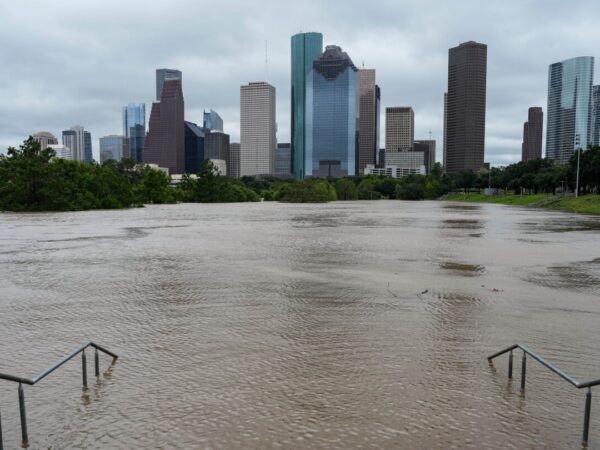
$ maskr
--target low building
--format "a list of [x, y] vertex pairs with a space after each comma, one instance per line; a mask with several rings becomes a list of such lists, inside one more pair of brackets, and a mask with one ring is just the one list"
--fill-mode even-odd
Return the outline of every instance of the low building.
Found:
[[227, 165], [226, 160], [220, 159], [209, 159], [209, 161], [213, 163], [215, 173], [225, 176], [227, 173]]
[[162, 171], [165, 175], [169, 176], [170, 174], [169, 168], [165, 167], [162, 167], [156, 164], [150, 163], [148, 163], [142, 164], [154, 170]]
[[406, 176], [415, 174], [424, 175], [426, 174], [425, 166], [423, 165], [416, 167], [402, 167], [394, 165], [387, 165], [383, 167], [377, 167], [374, 165], [370, 164], [365, 167], [364, 175], [369, 175], [386, 176], [394, 178], [401, 178]]
[[394, 151], [385, 151], [385, 166], [392, 166], [392, 165], [404, 168], [419, 168], [422, 166], [426, 166], [426, 157], [425, 152], [421, 151], [402, 151], [398, 152]]
[[50, 148], [54, 150], [56, 154], [56, 157], [63, 159], [70, 160], [74, 160], [73, 153], [70, 148], [64, 145], [60, 144], [49, 144], [47, 148]]

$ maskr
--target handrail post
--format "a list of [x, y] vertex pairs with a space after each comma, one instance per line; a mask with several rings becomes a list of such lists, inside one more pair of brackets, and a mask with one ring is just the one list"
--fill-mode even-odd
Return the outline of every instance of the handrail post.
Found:
[[87, 388], [87, 368], [86, 359], [85, 348], [82, 352], [82, 370], [83, 386], [86, 390]]
[[591, 407], [591, 402], [592, 398], [591, 387], [588, 387], [588, 390], [586, 394], [585, 410], [584, 419], [583, 439], [582, 444], [584, 446], [588, 444], [589, 430], [590, 421]]
[[527, 352], [523, 351], [522, 362], [521, 385], [521, 391], [524, 391], [525, 389], [526, 375], [526, 353]]
[[509, 379], [512, 379], [513, 373], [513, 352], [511, 349], [509, 356], [508, 376]]
[[95, 353], [94, 357], [95, 363], [95, 374], [96, 378], [98, 378], [100, 374], [99, 365], [99, 355], [98, 350], [99, 349], [95, 348]]
[[24, 391], [21, 383], [19, 383], [18, 394], [19, 399], [20, 419], [21, 425], [22, 441], [25, 446], [28, 440], [27, 425], [26, 414], [25, 402]]
[[3, 450], [3, 440], [2, 431], [1, 416], [1, 412], [0, 415], [0, 450]]

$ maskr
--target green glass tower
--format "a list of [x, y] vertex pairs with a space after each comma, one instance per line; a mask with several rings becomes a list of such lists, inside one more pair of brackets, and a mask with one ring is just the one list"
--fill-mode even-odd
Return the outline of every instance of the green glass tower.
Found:
[[291, 37], [291, 160], [291, 170], [297, 179], [303, 179], [305, 175], [304, 165], [305, 157], [305, 133], [306, 111], [306, 85], [307, 79], [312, 69], [314, 60], [321, 56], [323, 49], [323, 38], [322, 33], [310, 32], [297, 34]]

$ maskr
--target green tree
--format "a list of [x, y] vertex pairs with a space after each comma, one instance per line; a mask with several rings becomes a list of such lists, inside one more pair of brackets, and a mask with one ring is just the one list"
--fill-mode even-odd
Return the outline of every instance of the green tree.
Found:
[[350, 180], [346, 178], [342, 178], [335, 181], [334, 186], [337, 195], [337, 199], [342, 200], [356, 200], [358, 197], [358, 191], [356, 185]]

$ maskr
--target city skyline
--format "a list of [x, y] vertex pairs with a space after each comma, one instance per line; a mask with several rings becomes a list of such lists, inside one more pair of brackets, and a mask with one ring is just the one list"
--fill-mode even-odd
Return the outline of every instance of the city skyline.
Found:
[[[108, 35], [94, 25], [111, 4], [93, 3], [77, 11], [54, 5], [52, 9], [38, 8], [33, 11], [19, 4], [1, 6], [5, 25], [21, 23], [20, 39], [7, 39], [0, 53], [8, 65], [0, 76], [6, 100], [0, 107], [0, 152], [35, 131], [46, 130], [56, 135], [71, 124], [80, 123], [92, 132], [94, 155], [98, 160], [98, 137], [120, 132], [120, 107], [130, 102], [145, 103], [148, 110], [155, 96], [155, 69], [165, 67], [176, 68], [184, 73], [183, 86], [186, 97], [186, 119], [201, 124], [203, 109], [213, 108], [221, 114], [233, 142], [239, 141], [238, 87], [246, 82], [266, 79], [277, 88], [278, 142], [290, 142], [290, 36], [300, 31], [318, 31], [324, 35], [324, 44], [339, 44], [353, 57], [357, 66], [377, 69], [377, 81], [382, 90], [381, 123], [385, 123], [385, 106], [411, 105], [415, 112], [415, 139], [434, 138], [442, 146], [443, 107], [448, 49], [469, 40], [486, 43], [488, 47], [488, 92], [486, 134], [486, 159], [496, 165], [519, 161], [523, 118], [530, 105], [546, 106], [547, 66], [553, 62], [587, 54], [598, 56], [594, 43], [600, 34], [590, 19], [600, 7], [591, 1], [548, 8], [533, 8], [514, 1], [500, 9], [490, 6], [484, 7], [476, 22], [469, 19], [473, 7], [467, 2], [451, 6], [435, 3], [433, 8], [405, 3], [382, 5], [369, 14], [359, 14], [359, 3], [350, 1], [342, 11], [332, 5], [315, 4], [274, 23], [272, 18], [280, 15], [276, 2], [262, 2], [264, 8], [250, 9], [242, 6], [242, 16], [253, 18], [245, 22], [235, 21], [234, 32], [225, 39], [215, 39], [200, 48], [186, 38], [198, 27], [178, 22], [184, 9], [188, 15], [201, 8], [192, 3], [177, 2], [178, 8], [158, 8], [152, 11], [141, 10], [135, 1], [123, 6], [123, 21], [135, 39], [130, 43]], [[208, 31], [216, 30], [227, 12], [234, 13], [240, 6], [226, 3], [222, 14], [203, 12], [201, 21]], [[34, 22], [38, 14], [54, 23], [53, 31], [27, 25], [26, 16]], [[170, 28], [155, 34], [156, 25], [174, 21], [181, 30], [168, 35]], [[22, 70], [22, 53], [39, 62], [35, 69]], [[562, 22], [567, 15], [578, 23], [578, 34]], [[447, 25], [444, 18], [449, 12], [451, 7], [455, 25]], [[135, 10], [137, 19], [134, 26], [124, 19]], [[265, 67], [265, 40], [268, 40], [268, 72]], [[48, 64], [52, 71], [38, 71], [39, 64]], [[4, 27], [3, 33], [11, 33], [11, 27]], [[82, 55], [87, 55], [86, 64], [81, 63]], [[71, 20], [57, 20], [66, 14]]]

